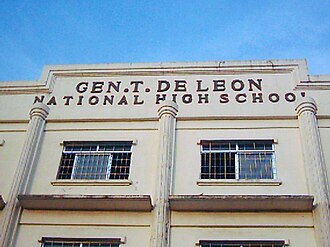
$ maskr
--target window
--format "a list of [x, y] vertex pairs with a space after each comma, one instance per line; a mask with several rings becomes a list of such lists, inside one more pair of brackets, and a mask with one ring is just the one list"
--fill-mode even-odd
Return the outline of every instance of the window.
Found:
[[284, 241], [200, 241], [200, 247], [283, 247], [286, 245]]
[[274, 156], [274, 146], [272, 140], [234, 141], [205, 141], [201, 141], [201, 179], [276, 179], [276, 172], [274, 164], [275, 157]]
[[107, 239], [74, 239], [54, 238], [43, 238], [41, 247], [119, 247], [121, 242], [121, 238]]
[[116, 142], [65, 142], [64, 145], [60, 164], [57, 175], [57, 179], [70, 179], [97, 180], [128, 179], [130, 167], [132, 151], [132, 142], [128, 141], [118, 141]]

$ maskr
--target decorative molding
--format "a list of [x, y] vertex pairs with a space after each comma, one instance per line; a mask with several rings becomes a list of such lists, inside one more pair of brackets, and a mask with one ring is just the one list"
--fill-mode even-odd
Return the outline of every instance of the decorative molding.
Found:
[[237, 179], [239, 180], [233, 179], [200, 179], [195, 183], [200, 186], [280, 186], [282, 183], [282, 181], [274, 179], [253, 179], [249, 180], [245, 179]]
[[[263, 241], [278, 242], [276, 241], [282, 242], [280, 241], [284, 242], [284, 246], [289, 246], [290, 244], [290, 240], [288, 239], [212, 239], [211, 241], [241, 241]], [[196, 245], [194, 246], [201, 246], [201, 242], [205, 241], [209, 241], [211, 240], [205, 239], [201, 240], [200, 240], [194, 244]]]
[[70, 241], [75, 241], [80, 242], [81, 240], [85, 241], [96, 242], [107, 242], [125, 244], [127, 240], [127, 237], [125, 236], [121, 236], [123, 237], [119, 237], [101, 238], [94, 238], [96, 237], [91, 238], [87, 237], [75, 238], [69, 238], [51, 237], [44, 237], [37, 242], [42, 243], [46, 241], [63, 241], [61, 242]]
[[132, 181], [130, 180], [55, 180], [50, 183], [54, 186], [128, 186], [132, 185]]
[[246, 61], [225, 61], [203, 62], [162, 63], [144, 63], [110, 64], [86, 65], [58, 65], [44, 66], [40, 79], [35, 81], [24, 81], [2, 82], [0, 86], [0, 95], [27, 94], [50, 94], [53, 90], [57, 78], [97, 77], [132, 76], [153, 76], [186, 75], [218, 75], [249, 74], [253, 73], [266, 74], [273, 74], [294, 73], [301, 67], [300, 79], [304, 81], [308, 81], [306, 64], [306, 60], [248, 60]]
[[[119, 142], [123, 141], [132, 142], [132, 145], [137, 145], [138, 142], [137, 139], [108, 139], [106, 140], [89, 140], [87, 141], [94, 142], [112, 142], [121, 141]], [[58, 143], [61, 145], [59, 146], [63, 146], [65, 142], [84, 142], [87, 140], [71, 140], [69, 141], [65, 141]]]
[[158, 117], [161, 118], [165, 115], [168, 115], [174, 118], [176, 117], [178, 110], [178, 106], [175, 102], [171, 101], [163, 101], [158, 109]]

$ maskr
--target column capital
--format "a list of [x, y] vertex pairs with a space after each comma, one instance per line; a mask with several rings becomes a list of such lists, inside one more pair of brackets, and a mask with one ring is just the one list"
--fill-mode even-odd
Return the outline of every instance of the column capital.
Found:
[[177, 114], [178, 110], [178, 106], [175, 102], [171, 101], [163, 101], [158, 109], [158, 117], [161, 118], [162, 116], [166, 114], [170, 115], [175, 118]]
[[32, 107], [30, 111], [30, 119], [32, 119], [32, 117], [39, 117], [45, 120], [49, 113], [49, 107], [46, 105], [42, 103], [35, 103]]
[[310, 112], [311, 112], [315, 115], [317, 111], [317, 107], [316, 103], [314, 99], [310, 97], [306, 97], [297, 102], [295, 109], [296, 112], [299, 117], [303, 112], [307, 111]]

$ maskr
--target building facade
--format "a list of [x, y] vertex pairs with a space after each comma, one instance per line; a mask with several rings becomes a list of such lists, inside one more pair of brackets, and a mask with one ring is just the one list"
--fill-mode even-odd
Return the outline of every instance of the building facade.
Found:
[[241, 61], [182, 63], [45, 66], [39, 81], [0, 83], [0, 246], [85, 247], [267, 247], [328, 247], [330, 240], [329, 184], [330, 168], [330, 76], [309, 76], [305, 60], [273, 60], [269, 61]]

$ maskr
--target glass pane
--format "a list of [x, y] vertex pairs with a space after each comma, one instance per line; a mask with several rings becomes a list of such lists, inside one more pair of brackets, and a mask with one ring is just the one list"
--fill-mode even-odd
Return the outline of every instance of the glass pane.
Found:
[[76, 156], [76, 160], [72, 178], [75, 179], [107, 179], [107, 176], [110, 159], [111, 155], [100, 155], [84, 154], [80, 154]]
[[272, 162], [273, 158], [273, 154], [271, 153], [262, 152], [258, 153], [242, 153], [238, 154], [239, 164], [239, 178], [242, 179], [273, 179], [273, 166]]

